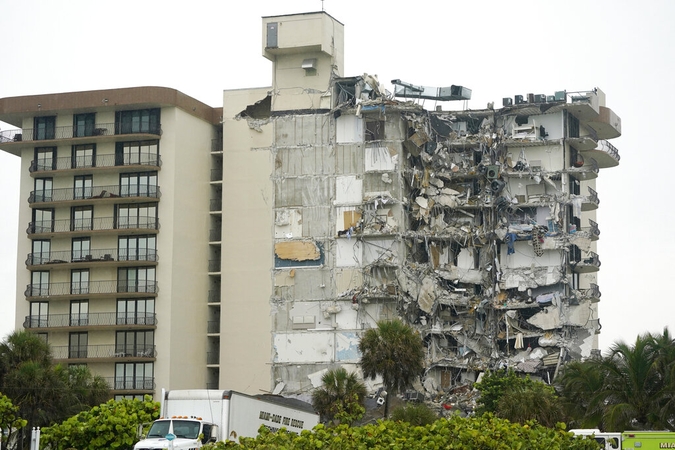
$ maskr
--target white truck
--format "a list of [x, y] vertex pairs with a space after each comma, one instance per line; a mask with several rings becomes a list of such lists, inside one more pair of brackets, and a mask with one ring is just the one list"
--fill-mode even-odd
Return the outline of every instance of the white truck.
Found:
[[274, 395], [249, 395], [229, 390], [162, 390], [160, 418], [153, 422], [147, 434], [134, 446], [134, 450], [175, 449], [191, 449], [200, 448], [207, 443], [230, 439], [235, 441], [240, 437], [256, 437], [262, 424], [274, 432], [283, 427], [290, 431], [298, 433], [303, 430], [310, 430], [319, 423], [319, 416], [308, 403]]

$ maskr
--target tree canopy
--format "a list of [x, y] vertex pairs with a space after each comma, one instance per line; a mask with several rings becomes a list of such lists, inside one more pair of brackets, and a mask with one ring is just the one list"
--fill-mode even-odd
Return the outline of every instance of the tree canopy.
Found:
[[574, 418], [573, 426], [599, 428], [608, 431], [620, 431], [641, 429], [652, 430], [675, 430], [675, 340], [666, 327], [661, 334], [646, 333], [639, 336], [632, 345], [621, 342], [613, 343], [607, 356], [567, 364], [557, 382], [561, 393], [565, 400], [569, 415]]
[[364, 415], [365, 409], [363, 405], [366, 394], [366, 388], [358, 379], [356, 374], [347, 372], [342, 366], [340, 368], [329, 370], [322, 376], [322, 386], [314, 391], [312, 395], [312, 405], [324, 421], [334, 421], [338, 423], [345, 423], [350, 424], [359, 419]]
[[392, 391], [398, 392], [408, 387], [423, 373], [424, 365], [424, 347], [421, 337], [411, 328], [399, 320], [379, 321], [376, 328], [367, 329], [359, 341], [359, 350], [361, 354], [360, 364], [363, 371], [364, 377], [375, 379], [378, 375], [382, 377], [383, 383], [387, 392], [385, 403], [385, 417], [388, 412], [388, 396]]

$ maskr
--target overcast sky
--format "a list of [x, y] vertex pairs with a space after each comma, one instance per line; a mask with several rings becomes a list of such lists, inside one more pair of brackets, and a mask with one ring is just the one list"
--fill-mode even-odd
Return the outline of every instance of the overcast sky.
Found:
[[[602, 171], [597, 183], [600, 200], [598, 219], [601, 232], [598, 251], [602, 264], [598, 282], [603, 296], [600, 305], [601, 349], [621, 339], [631, 344], [639, 333], [658, 332], [675, 323], [675, 299], [672, 292], [670, 258], [675, 252], [675, 241], [671, 233], [675, 214], [671, 195], [675, 184], [675, 151], [667, 133], [675, 123], [675, 50], [675, 1], [665, 0], [601, 0], [483, 1], [417, 0], [408, 3], [365, 0], [324, 0], [323, 9], [345, 25], [345, 75], [377, 74], [387, 89], [392, 78], [427, 86], [464, 85], [474, 92], [468, 108], [481, 109], [491, 100], [499, 107], [502, 98], [520, 94], [603, 89], [608, 106], [622, 118], [623, 136], [612, 141], [622, 156], [620, 166]], [[240, 2], [193, 0], [184, 3], [149, 0], [102, 2], [87, 0], [0, 0], [0, 42], [4, 43], [0, 68], [0, 98], [25, 95], [150, 85], [175, 88], [212, 106], [222, 106], [222, 90], [271, 85], [271, 63], [262, 56], [261, 16], [321, 11], [321, 0], [253, 0]], [[0, 152], [0, 338], [13, 330], [17, 233], [24, 240], [27, 223], [18, 221], [18, 198], [19, 158]], [[2, 129], [15, 128], [0, 123]]]

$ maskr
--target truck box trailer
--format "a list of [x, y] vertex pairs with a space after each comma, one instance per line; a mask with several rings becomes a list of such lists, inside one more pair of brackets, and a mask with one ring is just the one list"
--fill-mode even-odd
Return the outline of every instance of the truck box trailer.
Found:
[[298, 433], [303, 430], [310, 430], [319, 423], [319, 416], [308, 403], [273, 395], [249, 395], [229, 390], [162, 390], [160, 418], [152, 424], [146, 436], [134, 446], [134, 450], [144, 450], [169, 448], [178, 449], [199, 448], [208, 443], [227, 439], [236, 440], [240, 437], [255, 437], [260, 427], [264, 426], [273, 431], [284, 427], [289, 431]]

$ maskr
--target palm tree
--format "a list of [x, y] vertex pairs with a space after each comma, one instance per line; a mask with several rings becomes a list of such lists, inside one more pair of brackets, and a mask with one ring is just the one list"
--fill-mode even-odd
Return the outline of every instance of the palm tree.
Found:
[[386, 391], [384, 413], [387, 418], [389, 403], [389, 396], [392, 391], [397, 392], [409, 387], [414, 380], [422, 374], [425, 354], [422, 339], [412, 328], [404, 324], [399, 320], [379, 321], [376, 328], [369, 329], [364, 333], [359, 342], [359, 350], [362, 354], [360, 363], [365, 377], [373, 379], [380, 375]]
[[604, 383], [604, 374], [600, 369], [600, 365], [591, 361], [574, 361], [567, 364], [561, 373], [558, 386], [561, 393], [561, 399], [570, 419], [570, 428], [595, 428], [604, 429], [603, 421], [604, 398], [602, 394], [602, 390]]
[[322, 376], [322, 387], [315, 390], [312, 395], [312, 404], [316, 411], [319, 412], [323, 421], [336, 421], [350, 424], [363, 416], [365, 409], [363, 406], [366, 393], [365, 385], [359, 381], [354, 373], [348, 373], [345, 368], [340, 368], [329, 370]]
[[[578, 419], [584, 426], [597, 427], [610, 431], [620, 431], [634, 429], [675, 429], [675, 342], [666, 328], [661, 335], [644, 334], [637, 337], [635, 344], [631, 345], [619, 341], [611, 346], [609, 355], [603, 358], [589, 360], [571, 365], [564, 370], [558, 383], [562, 393], [568, 403], [585, 398], [587, 407], [585, 413]], [[588, 380], [582, 379], [588, 375]]]
[[559, 399], [555, 394], [554, 388], [541, 382], [533, 381], [532, 382], [520, 384], [512, 389], [507, 390], [500, 398], [496, 409], [496, 415], [509, 421], [524, 424], [531, 420], [535, 420], [540, 424], [549, 428], [555, 428], [556, 423], [565, 421], [565, 415], [563, 405]]
[[[28, 429], [38, 426], [42, 427], [61, 421], [89, 407], [97, 405], [110, 398], [108, 385], [101, 377], [93, 377], [87, 368], [69, 368], [53, 363], [49, 345], [37, 335], [27, 331], [15, 331], [0, 343], [0, 391], [12, 400], [19, 409], [20, 415], [28, 421]], [[25, 436], [25, 441], [31, 436]]]

